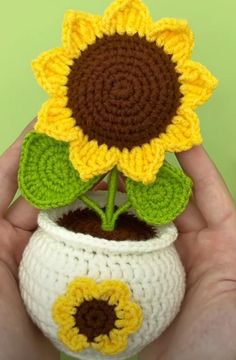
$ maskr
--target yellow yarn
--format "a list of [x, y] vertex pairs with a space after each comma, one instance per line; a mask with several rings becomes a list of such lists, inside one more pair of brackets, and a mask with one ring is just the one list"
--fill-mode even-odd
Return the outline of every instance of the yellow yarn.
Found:
[[69, 57], [65, 50], [56, 48], [45, 52], [36, 60], [32, 61], [32, 68], [37, 79], [39, 83], [50, 95], [54, 96], [65, 96], [67, 92], [67, 87], [65, 86], [67, 82], [67, 77], [69, 74], [70, 70], [69, 66], [73, 64], [73, 59]]
[[173, 118], [172, 123], [167, 126], [166, 132], [160, 135], [160, 139], [166, 151], [173, 152], [178, 152], [185, 151], [189, 149], [194, 145], [201, 144], [203, 140], [200, 132], [200, 128], [198, 116], [192, 109], [184, 106], [184, 105], [178, 109], [178, 115]]
[[102, 174], [106, 173], [112, 169], [116, 165], [118, 161], [119, 151], [117, 148], [113, 147], [109, 149], [106, 144], [98, 146], [97, 141], [88, 141], [88, 136], [83, 136], [83, 140], [77, 140], [70, 143], [70, 159], [73, 165], [78, 171], [82, 180], [88, 180], [95, 176], [99, 173]]
[[141, 0], [117, 0], [112, 3], [105, 12], [102, 21], [103, 32], [108, 35], [113, 35], [116, 33], [122, 35], [126, 33], [131, 36], [137, 33], [142, 37], [146, 35], [150, 30], [152, 20], [150, 16], [149, 11], [146, 7]]
[[101, 21], [102, 21], [101, 17], [85, 13], [78, 11], [69, 10], [65, 15], [64, 20], [62, 36], [62, 41], [63, 47], [71, 58], [78, 57], [82, 51], [86, 49], [88, 45], [95, 43], [97, 37], [101, 38], [103, 35]]
[[64, 96], [62, 97], [54, 97], [43, 104], [41, 109], [38, 115], [38, 120], [35, 126], [35, 130], [40, 133], [42, 133], [54, 138], [54, 139], [63, 141], [70, 142], [74, 140], [82, 140], [83, 133], [79, 128], [75, 126], [75, 120], [72, 116], [72, 112], [67, 106], [68, 98]]
[[136, 147], [131, 150], [125, 149], [120, 154], [117, 167], [121, 171], [129, 178], [133, 179], [134, 181], [141, 182], [145, 184], [149, 184], [154, 182], [158, 171], [162, 165], [164, 161], [164, 148], [161, 141], [158, 139], [153, 139], [150, 144], [145, 144], [140, 147]]
[[[82, 180], [88, 180], [95, 176], [104, 174], [115, 166], [129, 178], [149, 185], [154, 182], [158, 171], [163, 163], [166, 151], [177, 152], [187, 150], [196, 145], [202, 143], [198, 117], [193, 111], [208, 100], [217, 84], [217, 81], [203, 65], [190, 60], [194, 43], [193, 34], [186, 21], [166, 18], [154, 23], [151, 18], [148, 10], [141, 0], [115, 0], [108, 8], [102, 17], [71, 10], [66, 13], [62, 33], [62, 48], [45, 52], [37, 59], [33, 61], [32, 65], [36, 78], [41, 86], [53, 97], [42, 106], [35, 129], [39, 132], [44, 133], [58, 140], [70, 142], [70, 159], [73, 165], [78, 171]], [[126, 148], [121, 150], [115, 147], [108, 148], [106, 144], [98, 144], [96, 140], [89, 141], [87, 137], [76, 123], [72, 116], [72, 112], [67, 106], [68, 101], [66, 85], [71, 66], [75, 58], [80, 57], [82, 52], [90, 45], [95, 43], [97, 38], [101, 38], [105, 35], [114, 35], [115, 33], [133, 35], [137, 33], [140, 37], [146, 37], [147, 41], [156, 42], [157, 47], [163, 46], [165, 53], [172, 55], [173, 60], [176, 64], [176, 69], [180, 75], [179, 79], [182, 96], [181, 103], [176, 115], [167, 127], [166, 131], [157, 138], [153, 138], [150, 143], [135, 147], [130, 150]]]
[[[58, 333], [58, 337], [62, 343], [68, 347], [71, 351], [78, 352], [82, 351], [89, 347], [91, 347], [105, 355], [110, 355], [120, 353], [126, 349], [129, 335], [135, 332], [140, 328], [143, 319], [142, 310], [138, 304], [131, 302], [131, 292], [127, 284], [120, 280], [106, 280], [97, 284], [93, 278], [76, 278], [68, 285], [66, 293], [58, 297], [53, 305], [52, 312], [52, 316], [54, 320], [59, 326]], [[109, 335], [102, 334], [94, 338], [92, 342], [88, 341], [87, 336], [81, 334], [76, 324], [74, 316], [82, 303], [93, 299], [106, 301], [110, 305], [115, 305], [115, 311], [117, 319], [115, 322], [115, 327], [109, 333]]]
[[164, 46], [165, 51], [172, 56], [173, 60], [178, 64], [182, 63], [191, 57], [194, 44], [194, 39], [193, 34], [191, 30], [188, 25], [187, 21], [183, 20], [179, 20], [171, 18], [164, 18], [153, 24], [151, 29], [147, 36], [148, 41], [156, 41], [158, 46]]

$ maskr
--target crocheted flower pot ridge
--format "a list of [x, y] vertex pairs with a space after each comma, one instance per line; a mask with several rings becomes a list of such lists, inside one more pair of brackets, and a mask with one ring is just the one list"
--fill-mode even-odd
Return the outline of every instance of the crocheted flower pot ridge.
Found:
[[[34, 206], [41, 210], [38, 219], [39, 226], [26, 248], [20, 266], [19, 276], [22, 298], [32, 319], [58, 349], [83, 360], [98, 359], [124, 359], [137, 353], [161, 334], [173, 320], [179, 310], [184, 295], [185, 281], [184, 271], [174, 245], [178, 232], [173, 222], [187, 207], [192, 191], [192, 181], [181, 169], [176, 168], [165, 160], [165, 152], [182, 152], [202, 143], [199, 120], [195, 110], [209, 99], [217, 84], [215, 77], [202, 65], [190, 59], [194, 43], [192, 31], [186, 21], [168, 18], [154, 22], [145, 4], [140, 0], [114, 0], [101, 17], [70, 9], [65, 15], [62, 32], [62, 46], [45, 52], [32, 62], [33, 71], [39, 84], [50, 96], [40, 109], [34, 130], [26, 136], [23, 144], [19, 170], [19, 187], [23, 196]], [[107, 191], [95, 192], [94, 188], [107, 174]], [[125, 191], [123, 195], [118, 192], [119, 175], [124, 179]]]

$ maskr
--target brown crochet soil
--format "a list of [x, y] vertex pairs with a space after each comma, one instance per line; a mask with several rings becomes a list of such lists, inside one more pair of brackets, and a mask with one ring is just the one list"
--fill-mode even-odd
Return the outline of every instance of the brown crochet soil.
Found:
[[58, 225], [76, 233], [88, 234], [94, 237], [100, 238], [104, 238], [108, 240], [115, 240], [120, 241], [129, 240], [133, 240], [137, 241], [150, 239], [156, 236], [156, 231], [153, 227], [138, 219], [135, 215], [129, 214], [121, 214], [117, 221], [115, 230], [111, 231], [105, 231], [101, 229], [101, 221], [99, 217], [91, 210], [86, 208], [87, 209], [78, 209], [65, 215], [57, 221]]

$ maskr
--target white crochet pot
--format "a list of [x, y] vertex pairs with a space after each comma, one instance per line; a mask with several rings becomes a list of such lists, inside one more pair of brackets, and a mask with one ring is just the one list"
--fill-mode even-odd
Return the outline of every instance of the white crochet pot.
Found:
[[[69, 231], [57, 225], [56, 220], [64, 214], [81, 207], [81, 203], [77, 202], [71, 206], [47, 212], [41, 212], [38, 219], [39, 227], [32, 237], [24, 252], [19, 272], [20, 287], [23, 300], [32, 319], [58, 349], [74, 357], [82, 360], [109, 359], [126, 359], [138, 353], [148, 344], [158, 337], [165, 330], [175, 317], [179, 310], [185, 292], [185, 276], [183, 268], [174, 246], [177, 235], [177, 230], [174, 224], [165, 225], [157, 228], [157, 236], [153, 239], [142, 241], [111, 241]], [[64, 294], [69, 283], [77, 277], [89, 277], [94, 279], [98, 282], [109, 279], [120, 279], [128, 285], [132, 293], [132, 301], [140, 305], [143, 313], [143, 323], [137, 332], [129, 335], [127, 349], [121, 353], [108, 356], [90, 348], [78, 353], [70, 351], [57, 337], [58, 327], [52, 317], [52, 306], [58, 296]], [[102, 206], [105, 200], [102, 192], [97, 192], [96, 199]], [[117, 205], [123, 202], [123, 196], [120, 194]]]

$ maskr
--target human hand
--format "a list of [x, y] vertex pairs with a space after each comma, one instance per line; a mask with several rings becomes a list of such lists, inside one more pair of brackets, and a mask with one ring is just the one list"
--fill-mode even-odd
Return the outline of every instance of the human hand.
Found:
[[0, 350], [0, 360], [24, 360], [28, 359], [33, 360], [59, 360], [60, 356], [59, 353], [31, 321], [26, 311], [19, 292], [17, 275], [18, 271], [18, 266], [22, 256], [23, 251], [28, 242], [31, 235], [37, 226], [37, 211], [32, 207], [21, 197], [16, 200], [12, 205], [10, 205], [17, 190], [17, 177], [18, 167], [21, 145], [25, 135], [33, 126], [33, 121], [15, 142], [0, 158], [0, 239], [1, 243], [0, 250]]
[[143, 360], [236, 360], [236, 343], [235, 339], [236, 329], [236, 211], [233, 201], [224, 181], [202, 146], [197, 146], [189, 151], [177, 154], [176, 156], [185, 173], [191, 177], [194, 183], [193, 196], [186, 210], [175, 222], [179, 230], [179, 236], [176, 242], [176, 246], [186, 271], [187, 279], [186, 295], [179, 314], [173, 323], [160, 337], [141, 352], [138, 359]]

